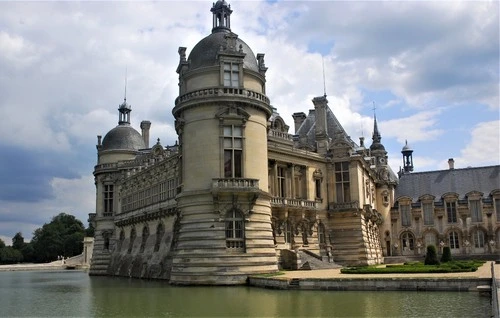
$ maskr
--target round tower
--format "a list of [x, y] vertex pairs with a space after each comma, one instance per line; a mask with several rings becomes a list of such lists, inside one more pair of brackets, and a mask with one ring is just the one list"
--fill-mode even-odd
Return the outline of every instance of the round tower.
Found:
[[265, 67], [263, 54], [255, 55], [247, 44], [231, 31], [230, 18], [232, 11], [226, 1], [220, 0], [212, 6], [213, 22], [212, 33], [200, 41], [186, 59], [186, 48], [179, 48], [180, 61], [177, 70], [179, 77], [179, 92], [173, 112], [177, 132], [179, 136], [181, 159], [181, 185], [177, 199], [179, 219], [176, 235], [176, 244], [171, 275], [171, 284], [244, 284], [249, 274], [277, 271], [277, 262], [272, 233], [270, 198], [268, 194], [267, 149], [267, 122], [273, 111], [265, 94]]

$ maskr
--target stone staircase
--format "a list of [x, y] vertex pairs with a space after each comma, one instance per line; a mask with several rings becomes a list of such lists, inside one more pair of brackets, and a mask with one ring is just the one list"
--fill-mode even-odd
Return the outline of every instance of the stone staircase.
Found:
[[341, 268], [342, 266], [333, 262], [332, 263], [328, 262], [327, 258], [316, 254], [307, 250], [300, 250], [298, 253], [301, 259], [301, 265], [300, 270], [307, 270], [326, 269], [330, 269]]
[[89, 274], [89, 275], [98, 276], [108, 275], [108, 269], [111, 259], [111, 253], [107, 251], [101, 251], [101, 252], [93, 254], [90, 267]]

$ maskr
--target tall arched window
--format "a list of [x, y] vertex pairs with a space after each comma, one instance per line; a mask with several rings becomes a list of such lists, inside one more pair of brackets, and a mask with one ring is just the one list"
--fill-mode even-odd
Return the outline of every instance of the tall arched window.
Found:
[[120, 232], [119, 242], [118, 251], [122, 251], [121, 250], [123, 246], [123, 243], [125, 239], [125, 234], [123, 228]]
[[459, 237], [457, 232], [453, 231], [451, 232], [450, 232], [448, 236], [449, 240], [449, 245], [450, 249], [459, 249]]
[[158, 224], [156, 234], [156, 240], [154, 250], [155, 252], [159, 251], [160, 245], [161, 244], [161, 240], [164, 234], [164, 227], [163, 223], [159, 223], [161, 224]]
[[149, 236], [149, 229], [146, 225], [143, 229], [142, 234], [142, 238], [141, 242], [140, 251], [141, 253], [144, 252], [145, 247], [147, 240]]
[[130, 254], [132, 251], [133, 246], [135, 238], [136, 238], [136, 232], [135, 228], [132, 228], [130, 236], [130, 240], [128, 249], [127, 253]]
[[318, 239], [320, 244], [326, 244], [325, 229], [325, 227], [323, 223], [319, 223], [318, 228]]
[[244, 236], [244, 220], [240, 212], [235, 209], [231, 209], [226, 215], [225, 223], [226, 237], [226, 248], [238, 250], [239, 249], [243, 250], [245, 245]]
[[477, 230], [474, 234], [473, 236], [474, 246], [476, 248], [484, 248], [484, 232], [480, 230]]
[[406, 232], [402, 234], [401, 239], [401, 246], [404, 252], [405, 251], [412, 251], [414, 248], [414, 238], [413, 234], [409, 232]]

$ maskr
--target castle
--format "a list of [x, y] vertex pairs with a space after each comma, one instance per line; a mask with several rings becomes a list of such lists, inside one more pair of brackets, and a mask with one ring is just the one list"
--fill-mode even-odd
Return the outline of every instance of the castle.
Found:
[[197, 43], [187, 58], [185, 47], [179, 47], [179, 92], [173, 111], [178, 142], [171, 146], [162, 146], [159, 140], [150, 147], [150, 121], [140, 122], [141, 134], [130, 125], [131, 108], [125, 100], [119, 107], [119, 124], [97, 142], [98, 160], [94, 170], [96, 189], [96, 211], [89, 216], [95, 228], [95, 240], [90, 274], [162, 279], [174, 284], [244, 284], [249, 274], [277, 272], [280, 268], [291, 269], [335, 265], [367, 265], [383, 263], [386, 257], [423, 256], [426, 245], [449, 246], [454, 254], [493, 254], [500, 249], [500, 166], [478, 168], [454, 169], [450, 160], [450, 170], [413, 173], [412, 151], [407, 144], [403, 149], [403, 166], [398, 176], [390, 168], [375, 117], [372, 140], [369, 147], [361, 137], [358, 144], [350, 138], [328, 105], [326, 95], [312, 99], [313, 108], [307, 113], [293, 113], [293, 133], [266, 96], [266, 67], [263, 54], [254, 54], [250, 47], [231, 30], [231, 7], [223, 0], [212, 5], [213, 23], [212, 33]]

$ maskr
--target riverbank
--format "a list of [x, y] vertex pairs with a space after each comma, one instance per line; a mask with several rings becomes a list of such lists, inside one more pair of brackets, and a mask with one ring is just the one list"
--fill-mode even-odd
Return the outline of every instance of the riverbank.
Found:
[[67, 265], [65, 263], [64, 265], [62, 261], [56, 261], [49, 263], [35, 264], [37, 263], [23, 264], [16, 264], [4, 265], [0, 265], [0, 272], [11, 271], [35, 271], [58, 270], [62, 270], [67, 269]]
[[286, 271], [283, 275], [275, 276], [260, 276], [258, 275], [249, 277], [249, 285], [258, 287], [282, 289], [323, 290], [341, 290], [364, 291], [380, 290], [435, 291], [482, 291], [476, 287], [488, 285], [491, 286], [492, 280], [492, 271], [491, 267], [494, 266], [496, 275], [500, 275], [500, 264], [488, 261], [480, 267], [474, 272], [452, 273], [442, 273], [430, 274], [426, 273], [404, 274], [342, 274], [339, 269], [334, 269], [294, 271]]

